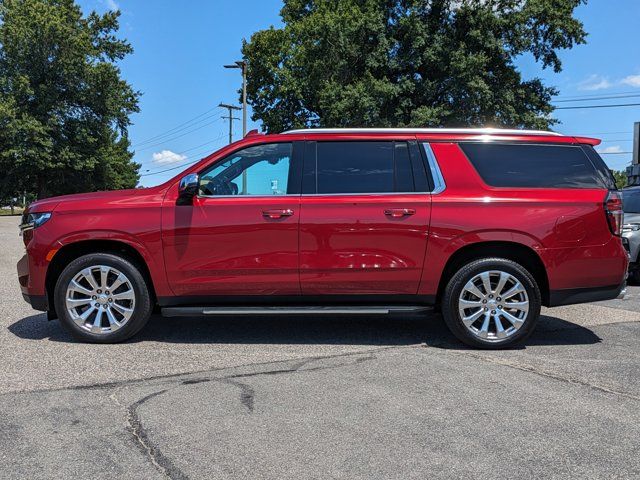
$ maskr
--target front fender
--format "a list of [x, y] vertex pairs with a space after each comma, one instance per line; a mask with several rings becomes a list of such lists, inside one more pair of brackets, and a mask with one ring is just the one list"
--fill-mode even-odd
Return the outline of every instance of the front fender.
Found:
[[[136, 235], [117, 230], [110, 230], [96, 229], [72, 233], [62, 236], [55, 241], [53, 249], [58, 251], [64, 248], [68, 248], [75, 244], [80, 244], [84, 242], [99, 241], [104, 241], [120, 243], [126, 245], [136, 251], [144, 261], [149, 271], [155, 292], [158, 296], [163, 295], [171, 295], [166, 279], [162, 250], [158, 232], [157, 239], [143, 241]], [[55, 255], [49, 259], [51, 260], [55, 259]]]

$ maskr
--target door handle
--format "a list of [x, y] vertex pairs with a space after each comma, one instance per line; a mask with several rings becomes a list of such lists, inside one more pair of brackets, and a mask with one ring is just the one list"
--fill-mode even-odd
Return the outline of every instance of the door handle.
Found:
[[401, 218], [407, 216], [413, 215], [416, 213], [415, 209], [407, 208], [393, 208], [389, 209], [385, 209], [384, 214], [392, 218]]
[[292, 216], [295, 212], [291, 209], [273, 209], [271, 210], [264, 210], [262, 213], [263, 216], [267, 218], [274, 219], [280, 219], [284, 217]]

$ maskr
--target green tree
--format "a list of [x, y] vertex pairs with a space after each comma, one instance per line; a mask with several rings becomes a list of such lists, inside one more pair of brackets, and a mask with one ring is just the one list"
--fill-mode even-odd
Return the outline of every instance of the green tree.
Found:
[[119, 12], [109, 12], [102, 15], [93, 12], [85, 16], [73, 0], [0, 0], [0, 169], [3, 173], [0, 183], [0, 195], [12, 196], [24, 190], [35, 193], [38, 198], [60, 194], [106, 189], [133, 188], [137, 185], [139, 165], [133, 162], [127, 132], [130, 114], [138, 111], [138, 93], [120, 77], [120, 71], [116, 63], [133, 51], [128, 43], [116, 37]]
[[627, 175], [625, 171], [622, 171], [612, 170], [613, 175], [618, 189], [621, 189], [627, 186]]
[[574, 8], [587, 0], [285, 0], [281, 15], [284, 26], [256, 32], [243, 46], [243, 54], [248, 63], [248, 96], [253, 108], [253, 120], [262, 120], [265, 130], [275, 132], [290, 128], [313, 126], [339, 127], [452, 126], [498, 126], [546, 128], [556, 123], [550, 101], [556, 90], [543, 84], [539, 78], [523, 79], [514, 61], [525, 54], [545, 68], [562, 71], [558, 51], [585, 42], [586, 35], [582, 23], [573, 17]]

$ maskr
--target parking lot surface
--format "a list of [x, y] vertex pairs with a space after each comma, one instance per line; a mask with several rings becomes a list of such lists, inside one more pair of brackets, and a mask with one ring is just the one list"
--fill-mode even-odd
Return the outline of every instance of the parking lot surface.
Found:
[[21, 298], [14, 266], [23, 251], [15, 217], [0, 218], [0, 478], [337, 478], [631, 478], [640, 476], [640, 287], [630, 287], [627, 299], [546, 310], [534, 335], [517, 349], [497, 352], [466, 349], [450, 335], [437, 314], [381, 317], [316, 317], [165, 319], [155, 315], [143, 332], [130, 342], [118, 345], [76, 344], [56, 321], [47, 322], [46, 315], [32, 310]]

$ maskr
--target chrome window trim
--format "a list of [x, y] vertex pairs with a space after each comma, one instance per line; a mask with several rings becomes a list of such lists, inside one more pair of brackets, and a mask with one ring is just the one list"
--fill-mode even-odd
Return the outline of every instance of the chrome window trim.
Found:
[[441, 172], [440, 168], [436, 159], [431, 146], [429, 142], [421, 142], [423, 147], [426, 154], [427, 159], [433, 182], [434, 182], [434, 187], [431, 193], [433, 195], [439, 194], [443, 192], [446, 188], [446, 184]]
[[197, 198], [270, 198], [291, 197], [299, 197], [301, 194], [282, 194], [280, 195], [196, 195]]
[[433, 192], [375, 192], [373, 193], [344, 193], [296, 194], [270, 195], [214, 195], [197, 195], [198, 198], [268, 198], [291, 197], [317, 197], [340, 196], [386, 196], [409, 195], [428, 195]]
[[436, 195], [442, 193], [446, 188], [446, 184], [435, 156], [429, 142], [420, 142], [425, 152], [430, 172], [434, 183], [434, 187], [432, 191], [422, 192], [379, 192], [345, 193], [286, 194], [278, 195], [197, 195], [198, 198], [265, 198], [288, 197], [314, 197], [363, 196], [388, 196], [409, 195], [413, 196], [420, 195]]
[[326, 193], [306, 194], [302, 194], [303, 197], [324, 197], [347, 196], [387, 196], [410, 195], [429, 195], [431, 192], [381, 192], [377, 193], [375, 192], [373, 193]]

